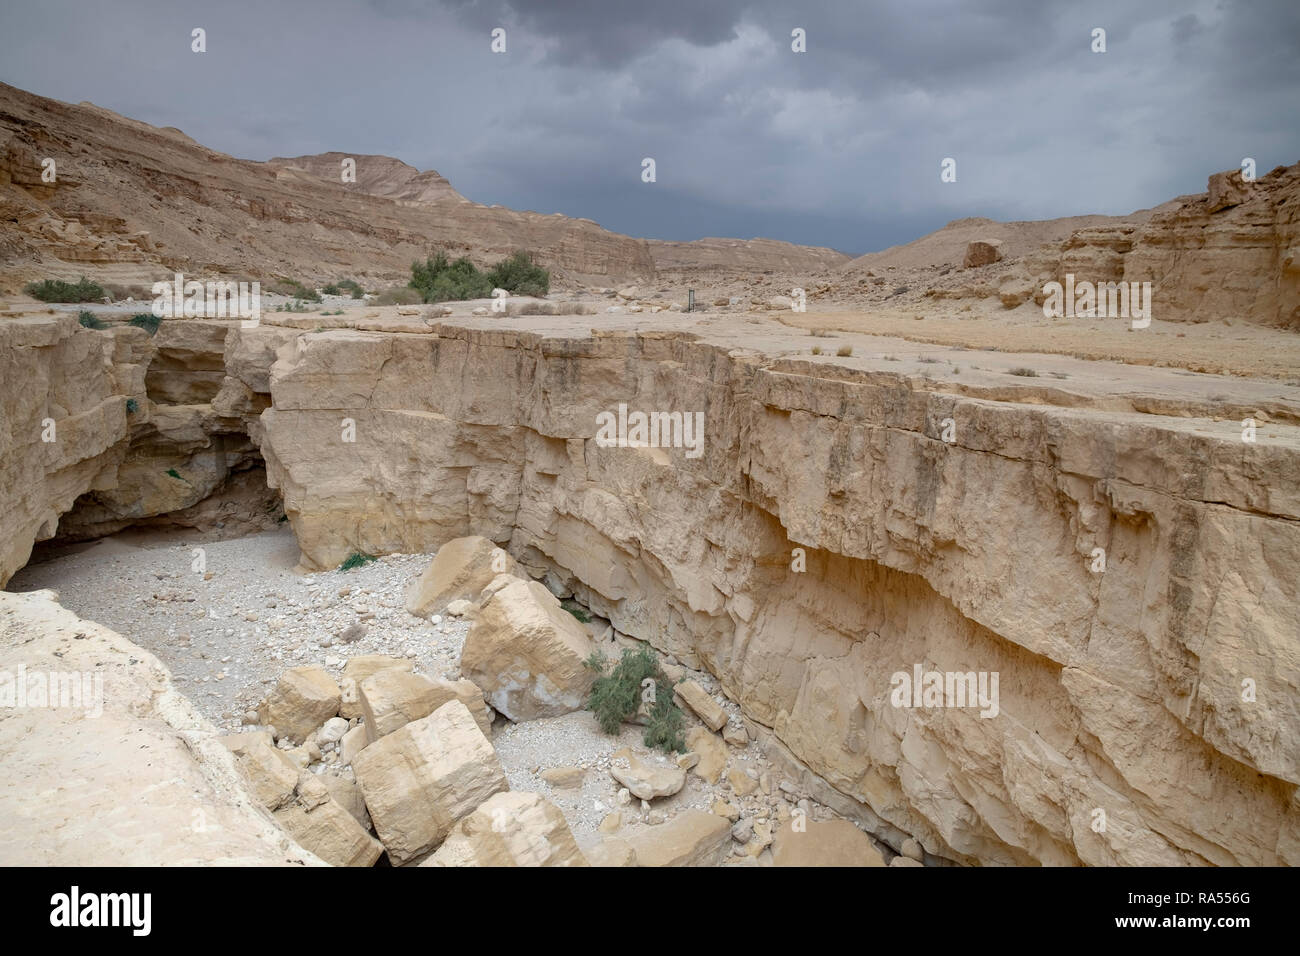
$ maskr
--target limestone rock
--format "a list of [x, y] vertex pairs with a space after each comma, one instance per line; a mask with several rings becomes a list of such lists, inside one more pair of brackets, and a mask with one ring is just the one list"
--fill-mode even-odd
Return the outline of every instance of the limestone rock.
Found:
[[805, 820], [805, 832], [796, 832], [791, 823], [784, 823], [774, 834], [774, 864], [780, 866], [881, 867], [885, 866], [883, 858], [868, 836], [847, 820], [835, 819], [822, 822]]
[[237, 757], [239, 766], [247, 778], [252, 795], [259, 804], [269, 810], [276, 810], [290, 801], [297, 786], [299, 771], [295, 763], [282, 751], [275, 747], [268, 732], [263, 730], [224, 736], [219, 739]]
[[903, 840], [900, 846], [900, 854], [918, 862], [923, 862], [924, 858], [923, 850], [919, 842], [910, 837]]
[[891, 860], [889, 867], [924, 867], [924, 864], [913, 859], [900, 855]]
[[353, 815], [326, 793], [324, 798], [310, 808], [301, 802], [295, 802], [274, 812], [275, 820], [303, 846], [331, 865], [364, 867], [374, 865], [383, 851], [381, 844], [367, 833]]
[[458, 823], [443, 843], [421, 866], [553, 867], [558, 866], [588, 866], [588, 862], [579, 849], [561, 811], [537, 793], [511, 792], [496, 793]]
[[470, 536], [454, 539], [441, 546], [428, 568], [409, 588], [406, 598], [406, 608], [409, 613], [424, 617], [444, 610], [450, 602], [457, 600], [473, 600], [499, 574], [504, 573], [522, 577], [514, 558], [485, 537]]
[[268, 697], [258, 709], [259, 718], [263, 724], [274, 726], [280, 735], [296, 743], [302, 742], [326, 721], [339, 713], [341, 691], [327, 671], [317, 667], [299, 667], [285, 671]]
[[1251, 183], [1244, 180], [1239, 169], [1212, 174], [1208, 181], [1208, 202], [1207, 211], [1212, 213], [1241, 204], [1250, 198]]
[[514, 722], [562, 714], [583, 708], [594, 676], [583, 664], [595, 647], [585, 629], [541, 583], [521, 580], [498, 591], [483, 605], [465, 641], [460, 663], [462, 673], [481, 688], [492, 706]]
[[360, 700], [359, 684], [367, 678], [383, 670], [393, 668], [410, 672], [415, 663], [407, 658], [400, 658], [382, 654], [371, 654], [349, 658], [345, 664], [340, 682], [341, 699], [340, 706], [340, 716], [349, 720], [361, 716], [363, 712]]
[[674, 690], [688, 708], [712, 731], [719, 731], [727, 722], [726, 710], [719, 704], [695, 680], [686, 680], [677, 685]]
[[554, 788], [561, 789], [577, 789], [582, 787], [586, 772], [582, 767], [560, 767], [544, 770], [541, 774], [542, 779]]
[[651, 830], [644, 831], [628, 842], [635, 855], [636, 865], [646, 867], [685, 866], [717, 866], [721, 864], [731, 843], [731, 823], [724, 818], [701, 810], [685, 810], [666, 823]]
[[396, 864], [402, 864], [437, 846], [458, 822], [494, 794], [509, 788], [495, 752], [464, 704], [455, 699], [424, 718], [412, 722], [368, 745], [353, 761], [353, 767], [379, 838]]
[[720, 779], [728, 761], [728, 752], [725, 743], [715, 734], [703, 727], [695, 727], [686, 733], [685, 741], [690, 750], [699, 755], [698, 762], [693, 769], [694, 773], [710, 784], [717, 784]]
[[728, 781], [737, 795], [743, 797], [750, 795], [758, 788], [758, 782], [756, 778], [751, 776], [742, 769], [737, 767], [730, 770], [727, 775]]
[[749, 741], [748, 735], [743, 728], [729, 723], [723, 726], [723, 738], [726, 744], [736, 747], [744, 747], [748, 745]]
[[638, 865], [635, 851], [631, 844], [625, 840], [619, 839], [605, 839], [585, 854], [591, 866], [608, 868], [613, 867], [634, 867]]
[[426, 716], [450, 700], [459, 700], [469, 708], [484, 735], [490, 734], [491, 720], [480, 690], [470, 681], [462, 679], [454, 682], [428, 677], [390, 668], [377, 672], [361, 682], [359, 695], [368, 739], [371, 743], [412, 721]]
[[345, 734], [340, 745], [340, 762], [345, 766], [350, 765], [357, 755], [371, 741], [364, 724], [358, 724]]
[[629, 763], [628, 767], [611, 766], [610, 773], [614, 780], [628, 789], [633, 796], [643, 800], [649, 800], [674, 794], [681, 790], [685, 783], [686, 771], [675, 765], [669, 766], [653, 764], [638, 757], [625, 747], [612, 756], [616, 765], [622, 757]]
[[975, 240], [968, 243], [963, 260], [963, 268], [969, 268], [987, 265], [1000, 261], [1003, 257], [1000, 240], [992, 239], [985, 240]]

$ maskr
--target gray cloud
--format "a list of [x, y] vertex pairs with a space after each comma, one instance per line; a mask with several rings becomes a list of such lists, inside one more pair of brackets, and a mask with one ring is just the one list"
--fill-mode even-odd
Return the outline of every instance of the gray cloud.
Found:
[[[111, 5], [51, 0], [0, 10], [0, 80], [74, 103], [86, 99], [149, 123], [178, 126], [206, 146], [252, 159], [328, 150], [385, 153], [440, 172], [473, 200], [591, 218], [617, 231], [667, 238], [763, 235], [857, 252], [905, 241], [956, 217], [1042, 218], [1091, 212], [1122, 213], [1204, 188], [1206, 176], [1253, 156], [1261, 171], [1300, 159], [1294, 104], [1300, 88], [1300, 6], [1289, 0], [1100, 1], [1083, 8], [1067, 0], [1002, 0], [976, 5], [950, 0], [833, 0], [796, 4], [765, 0], [669, 0], [665, 2], [449, 0], [317, 0], [268, 4], [239, 0], [215, 8], [189, 0], [129, 0]], [[191, 54], [188, 35], [195, 25], [208, 30], [208, 54]], [[508, 53], [490, 52], [489, 30], [507, 28]], [[958, 182], [940, 183], [939, 162], [956, 158]], [[656, 159], [658, 183], [641, 183], [641, 159]], [[790, 51], [792, 28], [807, 30], [808, 53]], [[1094, 27], [1107, 30], [1107, 53], [1089, 51]]]

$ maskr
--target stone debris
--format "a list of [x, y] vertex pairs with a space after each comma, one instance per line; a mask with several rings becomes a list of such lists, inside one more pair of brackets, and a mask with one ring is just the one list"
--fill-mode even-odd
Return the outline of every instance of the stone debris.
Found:
[[467, 707], [458, 700], [452, 700], [428, 716], [409, 723], [370, 744], [353, 759], [352, 765], [379, 838], [396, 864], [407, 863], [437, 846], [461, 818], [469, 814], [490, 796], [507, 789], [507, 781], [496, 754]]

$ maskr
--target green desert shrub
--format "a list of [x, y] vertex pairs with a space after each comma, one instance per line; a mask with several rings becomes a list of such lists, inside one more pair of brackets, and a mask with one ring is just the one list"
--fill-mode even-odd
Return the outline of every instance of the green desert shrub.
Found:
[[1037, 373], [1033, 368], [1019, 367], [1010, 370], [1008, 374], [1015, 376], [1026, 377], [1037, 377]]
[[158, 330], [161, 324], [162, 318], [151, 313], [140, 313], [133, 315], [129, 321], [129, 325], [146, 330], [150, 336], [154, 335]]
[[365, 295], [365, 291], [355, 280], [349, 279], [341, 279], [336, 284], [338, 288], [349, 293], [352, 298], [361, 298]]
[[534, 264], [531, 254], [523, 251], [517, 251], [509, 257], [501, 261], [486, 274], [492, 287], [505, 289], [515, 295], [543, 297], [549, 293], [550, 272]]
[[138, 411], [138, 402], [133, 398], [128, 398], [126, 401], [126, 411], [128, 414], [132, 414]]
[[412, 278], [409, 286], [418, 291], [423, 302], [429, 303], [490, 297], [493, 288], [502, 288], [515, 295], [544, 297], [549, 291], [550, 273], [536, 265], [528, 252], [518, 251], [485, 272], [480, 271], [466, 256], [452, 261], [442, 252], [412, 264]]
[[108, 327], [107, 323], [101, 320], [90, 311], [83, 310], [79, 312], [78, 318], [80, 325], [86, 328], [96, 330], [102, 330]]
[[364, 566], [375, 561], [375, 557], [371, 555], [359, 552], [352, 552], [342, 563], [339, 568], [340, 571], [347, 571]]
[[642, 700], [642, 684], [647, 678], [654, 681], [655, 694], [643, 740], [647, 746], [671, 752], [684, 749], [682, 737], [684, 716], [672, 699], [672, 685], [660, 667], [653, 651], [647, 645], [636, 649], [624, 648], [621, 658], [609, 673], [605, 674], [606, 658], [597, 650], [583, 663], [597, 673], [586, 708], [593, 712], [600, 727], [607, 734], [618, 734], [623, 722], [635, 717]]
[[444, 253], [439, 252], [436, 256], [426, 258], [424, 263], [416, 262], [412, 263], [412, 277], [409, 286], [418, 292], [423, 302], [428, 303], [490, 297], [493, 286], [490, 281], [466, 256], [450, 262]]
[[108, 295], [101, 286], [82, 276], [77, 283], [70, 283], [62, 280], [48, 279], [27, 284], [23, 289], [27, 294], [43, 302], [58, 303], [78, 303], [100, 301]]

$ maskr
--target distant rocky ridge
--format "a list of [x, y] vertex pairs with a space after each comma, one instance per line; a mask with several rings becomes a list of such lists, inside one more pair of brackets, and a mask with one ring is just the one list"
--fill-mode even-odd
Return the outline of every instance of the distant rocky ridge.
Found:
[[[0, 84], [0, 264], [11, 293], [29, 279], [90, 274], [100, 281], [149, 283], [172, 271], [268, 277], [278, 275], [323, 283], [346, 275], [383, 283], [406, 277], [411, 262], [439, 249], [486, 265], [518, 249], [532, 250], [542, 264], [577, 282], [652, 277], [657, 264], [647, 241], [610, 232], [590, 220], [486, 206], [466, 200], [437, 171], [421, 171], [390, 157], [358, 154], [356, 183], [343, 183], [340, 162], [350, 154], [336, 152], [259, 162], [237, 159], [203, 147], [177, 129], [154, 127], [88, 103], [72, 105]], [[841, 255], [777, 242], [749, 241], [728, 250], [723, 260], [757, 271], [779, 267], [810, 269]], [[698, 245], [675, 243], [672, 261], [706, 266], [720, 257], [712, 239]], [[46, 158], [54, 159], [56, 178], [50, 183], [41, 178]]]

